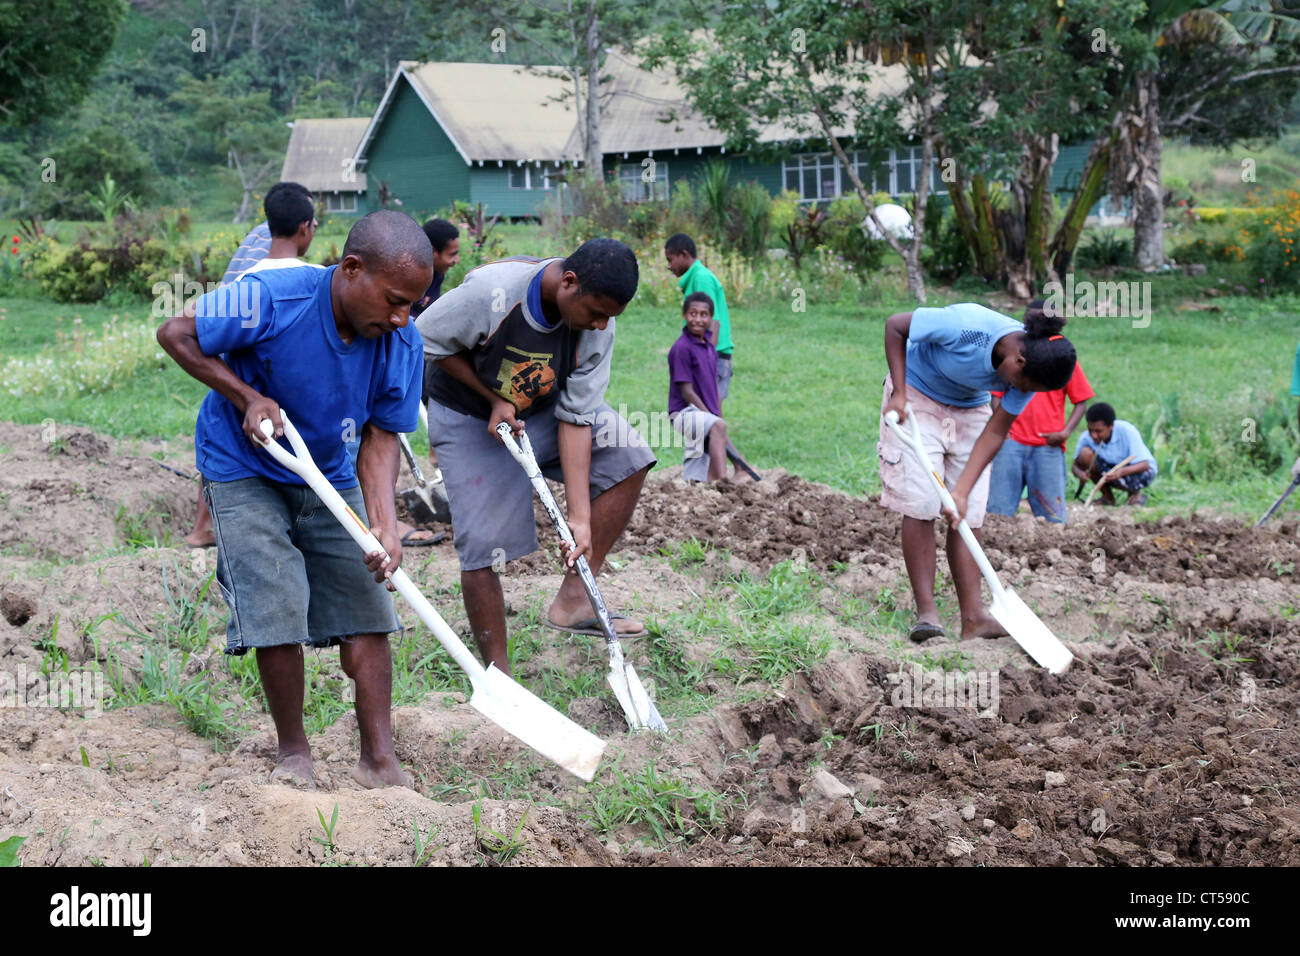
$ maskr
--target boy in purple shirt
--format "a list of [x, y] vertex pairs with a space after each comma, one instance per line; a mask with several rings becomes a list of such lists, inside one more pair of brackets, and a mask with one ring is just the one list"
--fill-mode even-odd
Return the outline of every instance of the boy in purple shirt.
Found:
[[671, 348], [668, 357], [670, 376], [668, 407], [671, 422], [687, 441], [684, 454], [683, 477], [691, 481], [715, 481], [726, 479], [727, 423], [721, 418], [717, 376], [717, 354], [711, 334], [714, 312], [713, 301], [707, 293], [697, 292], [687, 295], [683, 302], [684, 330]]

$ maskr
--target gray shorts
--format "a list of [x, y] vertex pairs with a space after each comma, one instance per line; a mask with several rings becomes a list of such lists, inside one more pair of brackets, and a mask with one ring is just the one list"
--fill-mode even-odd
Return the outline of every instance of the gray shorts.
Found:
[[[458, 412], [431, 400], [428, 406], [431, 439], [444, 480], [450, 507], [455, 546], [462, 570], [470, 571], [493, 566], [530, 554], [539, 546], [532, 502], [534, 493], [526, 474], [496, 437], [489, 432], [487, 420]], [[593, 499], [639, 471], [654, 465], [657, 461], [644, 439], [607, 405], [601, 405], [593, 430], [589, 488]], [[525, 421], [526, 431], [544, 476], [562, 482], [557, 440], [558, 427], [553, 404], [529, 416]]]
[[[299, 643], [325, 648], [357, 634], [383, 634], [401, 630], [389, 591], [366, 569], [363, 552], [340, 523], [310, 488], [277, 483], [259, 477], [225, 482], [203, 481], [203, 490], [213, 522], [218, 551], [217, 580], [230, 611], [226, 654], [241, 655], [249, 649]], [[367, 519], [360, 487], [339, 492], [363, 521]]]
[[671, 417], [671, 424], [683, 435], [685, 442], [683, 458], [683, 477], [689, 481], [708, 481], [709, 457], [706, 453], [706, 446], [709, 434], [714, 425], [724, 420], [694, 405], [688, 405]]
[[726, 400], [729, 390], [729, 385], [732, 378], [732, 355], [717, 354], [717, 381], [719, 397], [719, 401]]

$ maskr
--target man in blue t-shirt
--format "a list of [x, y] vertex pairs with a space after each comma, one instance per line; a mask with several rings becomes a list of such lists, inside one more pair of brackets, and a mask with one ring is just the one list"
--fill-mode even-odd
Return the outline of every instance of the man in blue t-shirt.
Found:
[[[348, 234], [340, 264], [327, 270], [299, 268], [258, 272], [205, 295], [159, 327], [158, 341], [183, 369], [212, 389], [201, 406], [196, 427], [196, 458], [217, 541], [217, 577], [231, 614], [227, 630], [227, 653], [239, 655], [253, 647], [279, 740], [272, 780], [314, 788], [312, 759], [302, 720], [304, 685], [302, 646], [339, 646], [343, 670], [355, 682], [361, 758], [352, 776], [366, 787], [410, 784], [393, 751], [391, 724], [391, 662], [387, 634], [401, 629], [383, 584], [402, 561], [392, 492], [398, 469], [397, 433], [416, 429], [423, 364], [420, 336], [409, 323], [409, 309], [429, 285], [433, 272], [432, 249], [417, 223], [399, 212], [384, 210], [362, 217]], [[359, 555], [352, 538], [299, 476], [284, 469], [261, 447], [260, 422], [270, 419], [277, 437], [283, 434], [282, 407], [300, 432], [318, 468], [373, 531], [388, 554]], [[343, 445], [359, 429], [362, 439], [355, 472]]]
[[1113, 486], [1127, 492], [1127, 505], [1144, 505], [1148, 499], [1143, 489], [1151, 484], [1158, 472], [1156, 460], [1148, 449], [1136, 427], [1124, 420], [1116, 419], [1113, 407], [1101, 401], [1089, 407], [1087, 414], [1087, 431], [1078, 438], [1072, 471], [1079, 480], [1100, 481], [1104, 475], [1107, 480], [1098, 493], [1104, 505], [1115, 505]]

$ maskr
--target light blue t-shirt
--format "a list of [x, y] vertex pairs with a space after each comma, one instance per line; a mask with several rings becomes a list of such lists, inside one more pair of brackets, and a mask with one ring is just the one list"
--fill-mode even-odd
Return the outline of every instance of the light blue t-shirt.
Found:
[[[348, 438], [359, 437], [366, 421], [391, 432], [413, 432], [417, 427], [423, 372], [423, 344], [413, 323], [372, 340], [358, 336], [345, 345], [335, 325], [330, 288], [336, 267], [325, 269], [303, 267], [259, 272], [203, 295], [196, 303], [196, 326], [200, 348], [206, 356], [225, 354], [226, 362], [241, 380], [280, 404], [302, 436], [318, 468], [337, 489], [356, 487], [358, 481], [343, 444]], [[248, 440], [242, 429], [243, 416], [227, 398], [212, 390], [203, 401], [196, 424], [196, 466], [211, 481], [229, 481], [255, 476], [298, 486], [306, 483]]]
[[966, 303], [939, 308], [918, 308], [912, 314], [906, 356], [906, 383], [936, 401], [957, 407], [977, 407], [990, 403], [989, 389], [1005, 392], [1000, 404], [1010, 415], [1019, 415], [1034, 394], [1013, 388], [995, 373], [992, 358], [994, 348], [999, 339], [1010, 333], [1024, 331], [1021, 323], [978, 304]]
[[1080, 450], [1085, 447], [1093, 450], [1099, 462], [1099, 468], [1105, 471], [1132, 455], [1131, 465], [1143, 460], [1148, 461], [1152, 471], [1159, 473], [1156, 460], [1147, 447], [1135, 426], [1128, 422], [1117, 418], [1113, 424], [1110, 440], [1102, 444], [1096, 443], [1086, 429], [1080, 436], [1075, 449], [1076, 459]]
[[229, 263], [220, 283], [224, 285], [233, 282], [243, 272], [268, 255], [272, 239], [267, 222], [262, 222], [251, 230], [244, 238]]

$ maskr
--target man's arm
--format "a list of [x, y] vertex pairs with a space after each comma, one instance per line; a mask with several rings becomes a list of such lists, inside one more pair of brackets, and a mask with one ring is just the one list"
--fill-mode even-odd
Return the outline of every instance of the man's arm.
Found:
[[156, 336], [161, 347], [189, 374], [226, 398], [240, 411], [244, 413], [243, 430], [250, 440], [260, 445], [264, 440], [258, 426], [263, 417], [271, 420], [277, 437], [283, 435], [283, 426], [277, 401], [265, 396], [238, 378], [225, 362], [219, 358], [204, 354], [201, 349], [197, 332], [194, 303], [189, 303], [183, 312], [167, 320], [159, 327]]
[[496, 432], [496, 427], [502, 420], [509, 424], [516, 439], [523, 432], [524, 426], [517, 418], [517, 410], [513, 404], [487, 387], [479, 378], [464, 352], [436, 360], [439, 367], [453, 378], [472, 389], [488, 401], [492, 410], [488, 426], [489, 432], [500, 442], [500, 437]]
[[885, 352], [890, 375], [893, 383], [893, 394], [885, 411], [894, 410], [898, 413], [900, 421], [906, 420], [905, 406], [907, 401], [906, 374], [906, 350], [912, 316], [911, 312], [893, 314], [887, 321], [885, 328]]
[[992, 415], [974, 444], [967, 463], [951, 493], [957, 508], [956, 518], [964, 517], [966, 510], [969, 493], [983, 472], [1000, 450], [1016, 417], [1000, 406]]
[[386, 562], [379, 551], [366, 555], [366, 565], [375, 575], [375, 581], [381, 582], [390, 577], [400, 564], [402, 557], [402, 550], [397, 528], [393, 489], [396, 485], [399, 467], [399, 450], [397, 436], [393, 433], [368, 423], [363, 428], [356, 469], [371, 529], [389, 556]]
[[559, 420], [557, 424], [557, 441], [562, 472], [565, 486], [567, 518], [575, 544], [573, 549], [566, 548], [566, 562], [569, 567], [575, 566], [578, 557], [591, 555], [591, 491], [590, 486], [591, 426], [579, 425]]
[[691, 383], [689, 381], [677, 383], [684, 401], [710, 414], [712, 414], [702, 401]]
[[1045, 440], [1047, 444], [1055, 446], [1064, 446], [1082, 419], [1086, 411], [1088, 404], [1087, 399], [1074, 404], [1070, 417], [1062, 430], [1057, 432], [1039, 433]]

